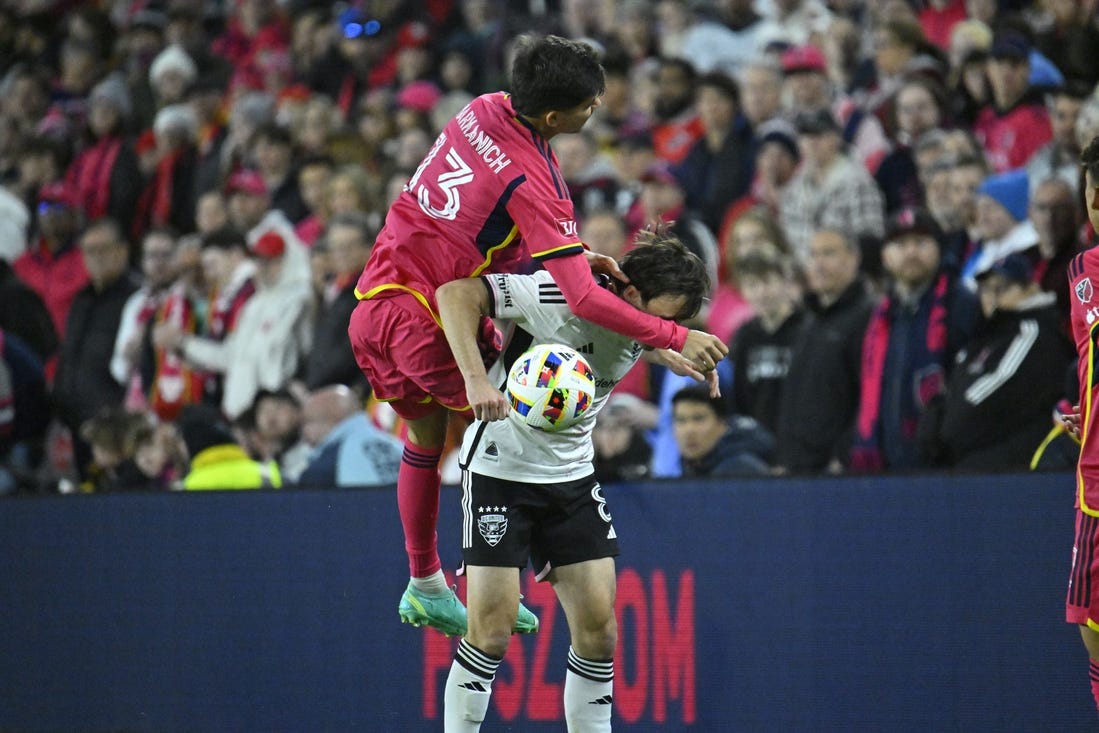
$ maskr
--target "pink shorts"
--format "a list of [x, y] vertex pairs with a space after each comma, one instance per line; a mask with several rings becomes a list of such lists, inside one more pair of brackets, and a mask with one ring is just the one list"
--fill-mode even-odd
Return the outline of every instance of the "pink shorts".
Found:
[[1099, 551], [1099, 517], [1091, 516], [1077, 509], [1076, 514], [1076, 524], [1071, 571], [1066, 601], [1066, 621], [1077, 625], [1091, 625], [1099, 623]]
[[[454, 359], [444, 333], [429, 311], [411, 295], [403, 293], [360, 301], [350, 318], [349, 335], [357, 363], [367, 378], [377, 399], [389, 402], [399, 416], [407, 420], [420, 418], [437, 410], [440, 405], [457, 412], [467, 412], [469, 408], [464, 381]], [[482, 321], [482, 337], [479, 341], [483, 355], [493, 360], [499, 353], [499, 335], [488, 318]]]

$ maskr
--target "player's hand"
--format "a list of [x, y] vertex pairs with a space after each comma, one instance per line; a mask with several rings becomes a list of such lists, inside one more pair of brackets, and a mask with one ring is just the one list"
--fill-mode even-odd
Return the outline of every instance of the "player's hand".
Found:
[[656, 357], [656, 362], [661, 364], [678, 376], [687, 376], [699, 382], [707, 382], [710, 387], [710, 395], [715, 398], [721, 396], [716, 369], [711, 369], [705, 372], [699, 371], [692, 362], [681, 354], [669, 349], [654, 349], [652, 354]]
[[1060, 421], [1068, 434], [1077, 440], [1080, 440], [1080, 414], [1078, 405], [1074, 405], [1071, 412], [1058, 412]]
[[728, 347], [717, 337], [705, 332], [691, 329], [689, 332], [681, 353], [685, 357], [692, 362], [699, 371], [705, 373], [713, 370], [718, 362], [728, 354]]
[[510, 405], [504, 395], [485, 377], [477, 377], [467, 382], [467, 397], [474, 418], [486, 421], [494, 421], [506, 418], [510, 409]]
[[617, 262], [614, 258], [587, 250], [584, 253], [589, 266], [593, 273], [598, 274], [603, 274], [623, 283], [629, 283], [629, 279], [620, 268]]
[[719, 376], [716, 369], [707, 373], [706, 378], [709, 388], [709, 393], [711, 398], [720, 398], [721, 394], [719, 380]]

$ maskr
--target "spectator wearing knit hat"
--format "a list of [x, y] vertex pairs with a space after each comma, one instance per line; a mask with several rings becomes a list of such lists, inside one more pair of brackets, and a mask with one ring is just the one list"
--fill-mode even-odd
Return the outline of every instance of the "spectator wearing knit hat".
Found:
[[1029, 185], [1025, 169], [987, 176], [977, 188], [975, 233], [978, 239], [976, 248], [963, 263], [962, 274], [970, 288], [975, 288], [975, 274], [986, 269], [993, 262], [1015, 252], [1020, 252], [1034, 247], [1039, 241], [1037, 232], [1028, 218], [1029, 194]]
[[129, 91], [121, 77], [112, 75], [93, 87], [89, 99], [88, 127], [93, 139], [92, 144], [81, 152], [68, 168], [66, 179], [75, 189], [81, 207], [89, 221], [108, 216], [124, 223], [132, 216], [141, 192], [141, 177], [132, 141], [127, 134], [132, 108]]
[[157, 114], [153, 125], [156, 147], [155, 157], [156, 163], [152, 178], [143, 192], [136, 214], [128, 218], [132, 222], [130, 236], [139, 240], [147, 228], [168, 226], [183, 234], [194, 230], [196, 192], [194, 183], [198, 162], [197, 140], [198, 130], [197, 118], [189, 105], [173, 104], [161, 109]]
[[725, 211], [717, 232], [719, 242], [727, 241], [733, 226], [742, 214], [763, 204], [774, 217], [779, 214], [781, 194], [793, 177], [801, 160], [796, 130], [790, 123], [780, 117], [764, 122], [755, 129], [755, 150], [754, 175], [749, 192], [735, 200]]
[[189, 85], [194, 82], [199, 72], [193, 60], [181, 46], [172, 44], [159, 53], [149, 68], [149, 81], [155, 95], [159, 107], [183, 102]]

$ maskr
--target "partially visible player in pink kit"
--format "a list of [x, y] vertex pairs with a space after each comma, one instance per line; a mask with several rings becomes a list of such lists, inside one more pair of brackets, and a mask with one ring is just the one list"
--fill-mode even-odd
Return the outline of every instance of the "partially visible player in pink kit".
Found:
[[[445, 583], [437, 548], [436, 526], [440, 481], [438, 466], [450, 411], [469, 412], [464, 383], [441, 328], [435, 302], [435, 289], [448, 281], [490, 273], [519, 271], [528, 256], [548, 270], [574, 314], [652, 347], [680, 352], [678, 369], [710, 371], [728, 350], [717, 337], [643, 313], [594, 283], [592, 268], [623, 278], [614, 261], [588, 253], [578, 237], [573, 205], [548, 141], [557, 134], [578, 132], [597, 108], [604, 89], [603, 71], [591, 47], [554, 36], [521, 39], [513, 64], [510, 94], [501, 92], [479, 96], [449, 122], [392, 207], [357, 286], [359, 304], [350, 321], [349, 334], [356, 357], [378, 399], [388, 401], [409, 426], [398, 481], [398, 501], [412, 577], [398, 607], [402, 620], [418, 625], [429, 625], [449, 634], [466, 633], [466, 611]], [[528, 611], [521, 613], [516, 631], [537, 631], [537, 619]], [[486, 321], [485, 335], [495, 333]], [[495, 357], [486, 343], [486, 358]]]
[[[1079, 405], [1076, 412], [1064, 417], [1068, 431], [1082, 441], [1076, 476], [1076, 529], [1066, 607], [1066, 621], [1078, 625], [1089, 657], [1091, 691], [1099, 710], [1099, 346], [1096, 342], [1099, 329], [1099, 248], [1092, 248], [1073, 258], [1069, 265], [1070, 315], [1073, 336], [1078, 352]], [[1099, 232], [1099, 136], [1082, 151], [1081, 161], [1084, 174], [1087, 211], [1092, 227]]]

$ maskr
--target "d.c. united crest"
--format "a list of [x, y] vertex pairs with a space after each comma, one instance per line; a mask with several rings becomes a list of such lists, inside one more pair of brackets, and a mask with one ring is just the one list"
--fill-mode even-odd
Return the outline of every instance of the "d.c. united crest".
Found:
[[506, 533], [508, 524], [508, 519], [506, 514], [496, 512], [506, 512], [506, 507], [486, 507], [486, 510], [491, 511], [495, 510], [494, 513], [486, 514], [482, 514], [478, 519], [478, 529], [481, 535], [488, 544], [493, 547], [497, 545]]

